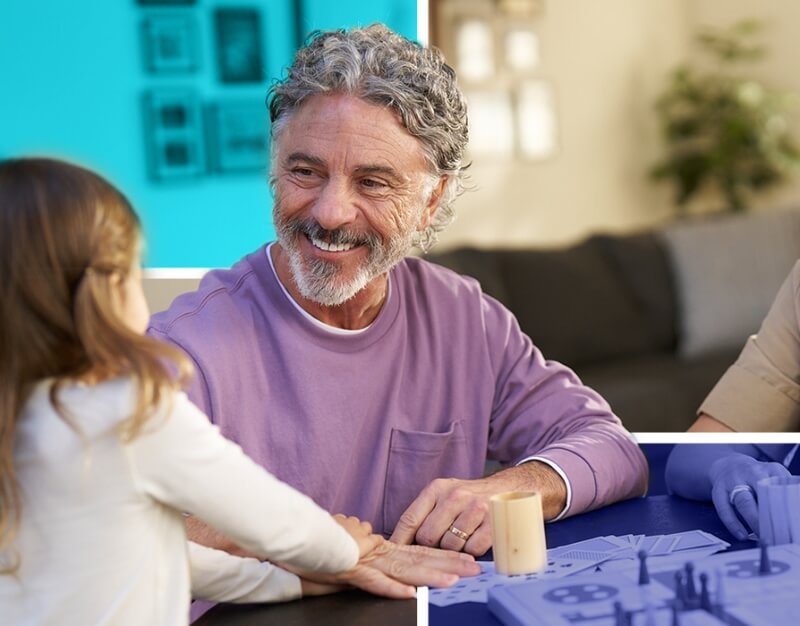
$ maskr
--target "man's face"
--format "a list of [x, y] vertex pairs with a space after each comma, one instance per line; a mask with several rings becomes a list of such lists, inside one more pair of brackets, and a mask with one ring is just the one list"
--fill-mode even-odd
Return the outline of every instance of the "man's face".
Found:
[[432, 193], [437, 180], [429, 174], [421, 143], [406, 131], [393, 111], [350, 96], [337, 94], [313, 96], [295, 112], [281, 132], [276, 156], [274, 221], [281, 245], [289, 256], [294, 280], [303, 296], [325, 306], [336, 306], [350, 299], [409, 253], [415, 232], [429, 224], [439, 193]]

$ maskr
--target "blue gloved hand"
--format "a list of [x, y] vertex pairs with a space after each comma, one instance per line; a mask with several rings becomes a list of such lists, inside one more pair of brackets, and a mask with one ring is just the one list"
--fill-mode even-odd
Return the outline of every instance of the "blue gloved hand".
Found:
[[712, 486], [712, 501], [721, 520], [728, 530], [739, 540], [745, 540], [750, 532], [737, 517], [737, 512], [757, 537], [759, 532], [758, 519], [758, 507], [756, 494], [757, 484], [761, 479], [776, 476], [790, 476], [790, 472], [780, 463], [758, 461], [746, 454], [734, 453], [716, 460], [710, 467], [709, 476]]

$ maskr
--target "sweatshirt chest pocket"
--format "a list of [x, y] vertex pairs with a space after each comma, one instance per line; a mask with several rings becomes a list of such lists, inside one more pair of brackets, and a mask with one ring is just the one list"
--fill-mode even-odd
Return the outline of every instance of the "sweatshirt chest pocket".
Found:
[[383, 531], [388, 536], [392, 531], [403, 512], [414, 500], [428, 483], [437, 478], [472, 478], [470, 470], [472, 465], [466, 439], [460, 421], [455, 421], [449, 425], [445, 432], [433, 432], [411, 431], [393, 428], [391, 435], [384, 496], [383, 517]]

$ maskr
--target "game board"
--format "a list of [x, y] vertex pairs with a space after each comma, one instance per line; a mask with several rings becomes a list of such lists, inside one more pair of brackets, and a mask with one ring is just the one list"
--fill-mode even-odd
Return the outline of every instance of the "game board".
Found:
[[[488, 609], [506, 626], [790, 626], [800, 623], [800, 544], [771, 546], [765, 556], [759, 548], [722, 553], [696, 560], [688, 566], [674, 563], [655, 563], [648, 571], [642, 572], [640, 566], [633, 563], [626, 569], [613, 572], [586, 572], [566, 578], [507, 586], [497, 586], [488, 591]], [[640, 585], [643, 576], [650, 581]]]
[[548, 550], [546, 567], [542, 570], [534, 573], [514, 576], [506, 576], [496, 573], [493, 562], [481, 562], [481, 575], [463, 578], [453, 587], [429, 590], [429, 602], [435, 606], [444, 606], [466, 602], [487, 603], [489, 589], [498, 586], [514, 585], [528, 582], [559, 579], [599, 567], [608, 572], [628, 568], [636, 559], [639, 552], [643, 551], [652, 557], [652, 563], [677, 558], [681, 564], [686, 560], [703, 558], [730, 546], [713, 535], [699, 530], [654, 536], [634, 535], [596, 537]]

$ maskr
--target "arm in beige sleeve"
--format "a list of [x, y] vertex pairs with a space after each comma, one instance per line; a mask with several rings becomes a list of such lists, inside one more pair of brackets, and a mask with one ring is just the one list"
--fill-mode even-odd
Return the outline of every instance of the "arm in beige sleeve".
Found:
[[797, 263], [779, 291], [757, 334], [748, 339], [739, 357], [718, 382], [698, 410], [700, 417], [706, 416], [718, 422], [719, 426], [705, 419], [698, 419], [692, 429], [719, 431], [720, 425], [735, 431], [781, 431], [796, 430], [800, 423], [800, 326], [797, 309], [800, 286], [800, 263]]
[[692, 425], [689, 427], [688, 432], [707, 432], [730, 433], [735, 431], [725, 424], [712, 416], [705, 413], [701, 413]]

